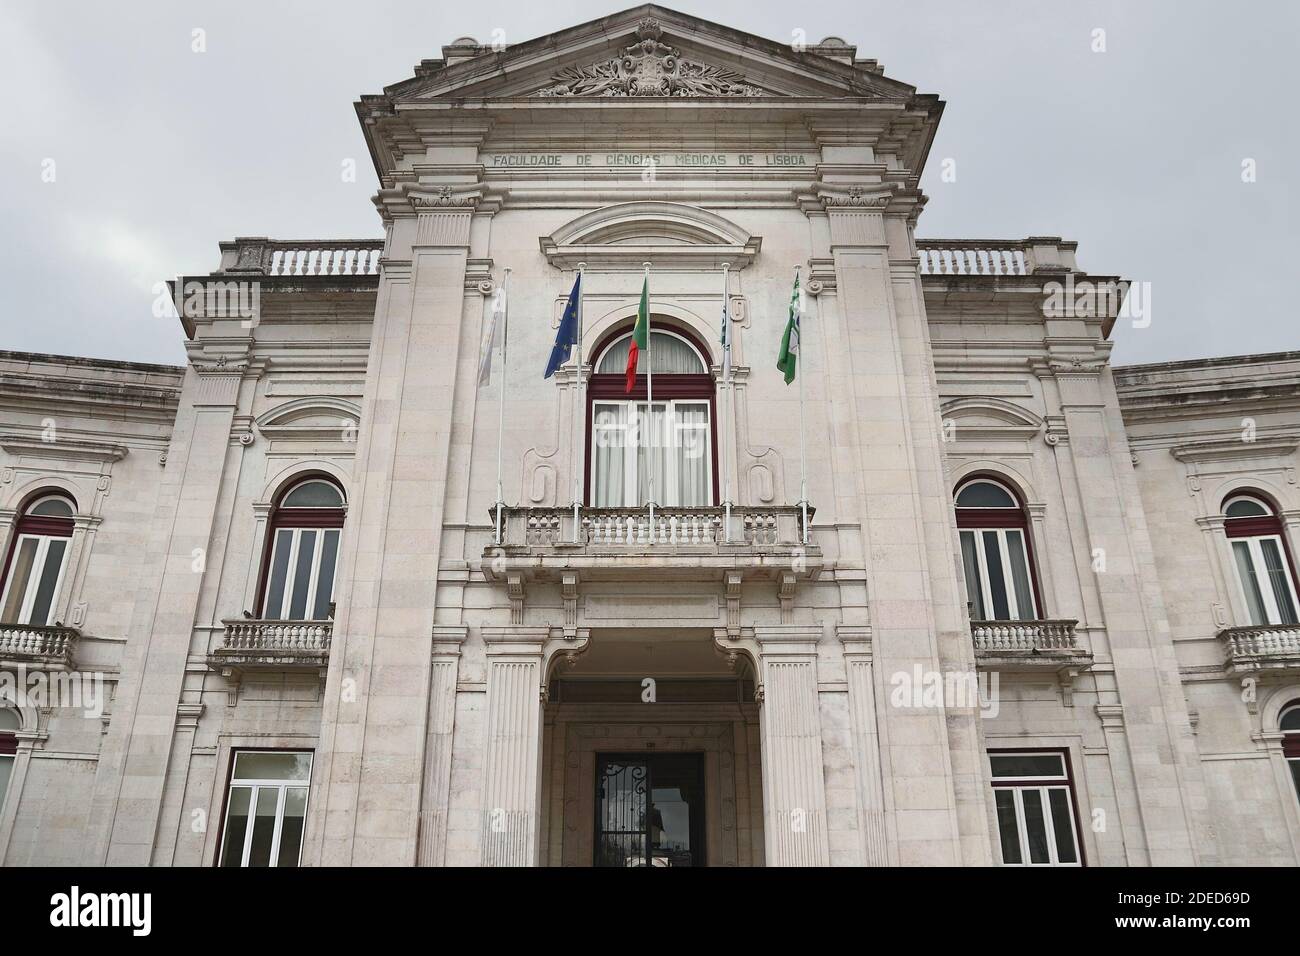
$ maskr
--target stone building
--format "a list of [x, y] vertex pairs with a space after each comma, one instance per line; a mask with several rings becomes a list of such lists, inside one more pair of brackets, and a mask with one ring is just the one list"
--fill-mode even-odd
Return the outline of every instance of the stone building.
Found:
[[[1300, 644], [1293, 558], [1300, 546], [1300, 352], [1111, 368], [1111, 339], [1134, 324], [1119, 276], [1083, 272], [1069, 240], [919, 240], [920, 179], [943, 107], [834, 37], [800, 50], [649, 4], [497, 51], [466, 38], [356, 107], [378, 176], [382, 240], [226, 241], [213, 273], [176, 281], [184, 368], [0, 352], [0, 691], [0, 859], [8, 865], [550, 865], [1295, 864], [1300, 858]], [[542, 373], [581, 268], [581, 348], [549, 378]], [[775, 368], [799, 268], [801, 331], [796, 383]], [[508, 344], [480, 385], [480, 343], [500, 304], [508, 302]], [[644, 281], [651, 331], [631, 393], [623, 373]], [[732, 321], [730, 374], [719, 342], [724, 298]]]

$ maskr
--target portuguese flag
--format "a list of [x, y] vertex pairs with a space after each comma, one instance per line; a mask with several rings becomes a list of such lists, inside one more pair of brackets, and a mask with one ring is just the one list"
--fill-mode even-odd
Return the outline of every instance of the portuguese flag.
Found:
[[637, 317], [630, 344], [626, 373], [626, 393], [631, 393], [635, 384], [639, 355], [642, 350], [648, 351], [649, 319], [648, 304], [648, 276], [643, 282], [643, 287]]

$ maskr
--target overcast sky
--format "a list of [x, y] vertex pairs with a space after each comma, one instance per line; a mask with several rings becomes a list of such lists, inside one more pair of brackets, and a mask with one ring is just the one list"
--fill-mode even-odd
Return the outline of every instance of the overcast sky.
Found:
[[[1292, 2], [1057, 2], [810, 0], [677, 0], [666, 5], [776, 40], [840, 36], [883, 64], [888, 75], [948, 102], [923, 185], [930, 198], [918, 232], [927, 237], [1017, 238], [1056, 234], [1078, 241], [1081, 267], [1151, 283], [1151, 323], [1146, 329], [1117, 324], [1115, 361], [1129, 363], [1300, 348], [1300, 317], [1283, 289], [1300, 266], [1300, 107], [1300, 4]], [[0, 9], [0, 81], [7, 95], [0, 131], [0, 347], [142, 361], [182, 362], [182, 336], [176, 320], [154, 317], [155, 283], [177, 273], [203, 273], [217, 266], [217, 242], [242, 234], [290, 238], [378, 237], [381, 225], [369, 199], [377, 187], [352, 102], [411, 75], [414, 64], [464, 34], [488, 42], [498, 28], [512, 44], [631, 6], [621, 2], [245, 2], [4, 2]], [[354, 183], [341, 182], [341, 163], [351, 157], [362, 171]], [[941, 181], [942, 159], [955, 159], [956, 182]], [[205, 30], [206, 52], [192, 51], [194, 29]], [[1254, 160], [1256, 182], [1243, 182], [1243, 161]]]

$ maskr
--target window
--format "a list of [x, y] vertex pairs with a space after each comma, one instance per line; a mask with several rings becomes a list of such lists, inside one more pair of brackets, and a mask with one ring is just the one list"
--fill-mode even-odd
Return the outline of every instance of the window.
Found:
[[989, 756], [1003, 863], [1007, 865], [1082, 866], [1078, 838], [1078, 827], [1068, 761], [1064, 751], [1029, 752], [1013, 751], [990, 751]]
[[1282, 525], [1273, 510], [1259, 498], [1246, 495], [1230, 497], [1224, 504], [1225, 532], [1230, 541], [1239, 584], [1251, 625], [1260, 626], [1298, 624], [1296, 591], [1290, 557], [1282, 537]]
[[[639, 358], [640, 373], [632, 393], [626, 393], [625, 372], [631, 333], [623, 333], [601, 352], [589, 384], [589, 456], [588, 503], [594, 507], [638, 507], [649, 502], [651, 470], [653, 466], [655, 504], [672, 507], [707, 507], [716, 500], [713, 436], [713, 381], [701, 351], [681, 334], [652, 329], [648, 353]], [[645, 371], [648, 356], [653, 365], [654, 406], [647, 408]]]
[[11, 709], [0, 708], [0, 811], [3, 810], [7, 789], [13, 772], [17, 745], [16, 731], [20, 730], [21, 724], [17, 713]]
[[956, 510], [971, 620], [1033, 620], [1039, 617], [1035, 578], [1028, 542], [1028, 523], [1018, 500], [1006, 487], [992, 480], [980, 478], [966, 482], [956, 491]]
[[1283, 753], [1288, 765], [1297, 794], [1300, 800], [1300, 699], [1290, 703], [1283, 708], [1279, 721], [1279, 728], [1283, 733]]
[[223, 867], [297, 867], [300, 859], [313, 756], [312, 752], [268, 751], [236, 751], [226, 807], [219, 865]]
[[63, 495], [45, 495], [35, 499], [26, 507], [16, 523], [13, 542], [6, 559], [4, 592], [0, 600], [0, 623], [33, 626], [47, 626], [53, 622], [71, 543], [75, 505]]
[[269, 561], [264, 562], [262, 617], [271, 620], [324, 620], [330, 617], [339, 542], [345, 514], [343, 492], [332, 481], [322, 478], [310, 478], [294, 485], [282, 496], [272, 515], [269, 538]]

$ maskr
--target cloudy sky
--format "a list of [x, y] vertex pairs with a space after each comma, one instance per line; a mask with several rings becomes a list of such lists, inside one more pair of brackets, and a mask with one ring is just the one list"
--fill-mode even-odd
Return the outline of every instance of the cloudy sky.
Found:
[[[1300, 109], [1300, 5], [1287, 0], [1227, 4], [1181, 0], [1115, 2], [875, 0], [675, 0], [667, 5], [776, 40], [841, 36], [897, 78], [948, 101], [923, 186], [931, 197], [919, 229], [923, 236], [987, 238], [1058, 234], [1078, 241], [1081, 267], [1151, 283], [1150, 327], [1116, 326], [1116, 362], [1139, 362], [1300, 348], [1300, 318], [1283, 289], [1300, 263]], [[411, 74], [413, 65], [460, 35], [521, 41], [622, 9], [623, 2], [414, 2], [85, 0], [0, 5], [0, 81], [7, 93], [0, 139], [0, 348], [161, 362], [184, 359], [176, 321], [153, 314], [158, 281], [216, 267], [219, 241], [239, 234], [294, 238], [379, 236], [379, 222], [369, 200], [376, 184], [351, 103]], [[351, 184], [339, 176], [345, 159], [355, 159], [362, 174]], [[955, 159], [956, 182], [941, 181], [941, 159]], [[194, 30], [204, 30], [206, 51], [193, 51]], [[1242, 182], [1247, 160], [1255, 181]]]

